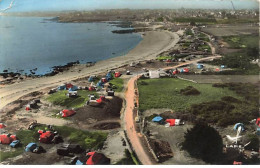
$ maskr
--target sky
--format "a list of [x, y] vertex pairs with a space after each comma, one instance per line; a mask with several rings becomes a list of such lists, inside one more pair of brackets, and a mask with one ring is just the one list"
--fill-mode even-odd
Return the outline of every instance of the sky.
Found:
[[[9, 7], [10, 3], [14, 1], [13, 6], [9, 9], [4, 12], [19, 12], [42, 11], [51, 11], [74, 10], [85, 10], [106, 9], [117, 9], [121, 8], [140, 9], [170, 9], [183, 8], [181, 7], [188, 8], [193, 8], [216, 9], [232, 9], [231, 0], [0, 0], [0, 11]], [[233, 0], [234, 5], [236, 9], [259, 9], [259, 0]]]

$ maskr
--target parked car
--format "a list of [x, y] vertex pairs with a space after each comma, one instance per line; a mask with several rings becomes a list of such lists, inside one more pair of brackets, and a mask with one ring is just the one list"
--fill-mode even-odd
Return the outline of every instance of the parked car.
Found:
[[14, 148], [20, 145], [20, 141], [18, 140], [16, 140], [14, 141], [9, 145], [13, 148]]
[[84, 149], [81, 148], [80, 145], [76, 144], [62, 144], [57, 150], [57, 154], [59, 155], [66, 156], [72, 153], [80, 153], [84, 152]]

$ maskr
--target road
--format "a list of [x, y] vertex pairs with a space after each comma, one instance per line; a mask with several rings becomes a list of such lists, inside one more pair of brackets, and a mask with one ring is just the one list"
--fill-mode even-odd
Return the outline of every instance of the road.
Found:
[[125, 111], [124, 122], [125, 120], [125, 126], [126, 132], [134, 151], [135, 151], [136, 154], [141, 163], [145, 165], [151, 165], [156, 164], [148, 154], [148, 151], [143, 147], [145, 146], [141, 140], [142, 136], [139, 132], [138, 134], [135, 127], [135, 123], [134, 116], [135, 118], [133, 111], [134, 107], [135, 91], [134, 85], [135, 82], [138, 78], [138, 76], [134, 76], [129, 80], [127, 89], [125, 93], [126, 106]]

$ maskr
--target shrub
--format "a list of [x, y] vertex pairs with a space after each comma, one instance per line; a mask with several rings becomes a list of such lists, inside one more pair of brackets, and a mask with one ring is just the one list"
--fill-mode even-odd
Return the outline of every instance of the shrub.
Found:
[[199, 95], [200, 93], [197, 89], [191, 86], [186, 87], [185, 89], [181, 89], [180, 92], [181, 94], [186, 95]]
[[226, 97], [222, 97], [221, 100], [227, 102], [236, 103], [240, 103], [241, 101], [231, 96], [224, 96]]
[[206, 162], [211, 163], [216, 163], [221, 156], [222, 156], [222, 152], [223, 144], [222, 139], [218, 132], [212, 127], [208, 126], [207, 124], [201, 123], [197, 123], [196, 125], [185, 133], [185, 139], [183, 143], [182, 144], [182, 149], [187, 150], [191, 156], [201, 159]]

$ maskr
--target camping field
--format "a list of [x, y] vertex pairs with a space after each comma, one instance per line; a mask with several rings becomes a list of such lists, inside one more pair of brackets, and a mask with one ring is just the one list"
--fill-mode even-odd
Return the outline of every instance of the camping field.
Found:
[[[65, 126], [55, 126], [54, 129], [57, 130], [64, 140], [70, 143], [76, 143], [80, 145], [85, 149], [91, 149], [95, 150], [100, 149], [103, 147], [103, 143], [104, 143], [106, 139], [108, 134], [99, 131], [91, 132], [80, 130], [73, 128]], [[9, 151], [2, 151], [1, 149], [0, 156], [0, 161], [3, 161], [9, 158], [17, 156], [23, 153], [24, 152], [24, 148], [28, 143], [33, 142], [37, 143], [39, 145], [43, 146], [45, 149], [54, 146], [51, 144], [45, 144], [39, 143], [38, 138], [39, 140], [39, 134], [36, 132], [40, 129], [44, 130], [48, 130], [47, 126], [41, 125], [43, 126], [38, 126], [33, 130], [20, 130], [16, 132], [16, 134], [17, 138], [21, 141], [21, 145], [18, 147]]]
[[92, 91], [80, 90], [78, 92], [78, 97], [76, 98], [70, 98], [65, 95], [69, 92], [65, 90], [62, 91], [59, 91], [47, 97], [46, 99], [50, 102], [56, 105], [64, 106], [70, 108], [78, 108], [83, 106], [89, 99], [88, 95], [91, 94], [95, 94], [97, 97], [96, 92]]
[[[175, 111], [185, 110], [189, 108], [192, 104], [196, 104], [208, 101], [220, 100], [224, 96], [231, 96], [239, 99], [243, 99], [234, 92], [227, 89], [228, 88], [221, 89], [223, 88], [215, 88], [210, 84], [199, 84], [183, 80], [170, 78], [164, 78], [162, 79], [144, 79], [138, 81], [138, 85], [140, 96], [140, 110], [143, 111], [148, 109], [157, 108], [169, 108]], [[200, 95], [196, 95], [188, 96], [180, 94], [180, 90], [188, 86], [192, 86], [201, 92]], [[141, 83], [145, 82], [145, 84]]]
[[203, 120], [209, 123], [216, 124], [219, 126], [227, 126], [239, 122], [247, 123], [258, 116], [258, 111], [259, 91], [257, 86], [252, 84], [233, 83], [221, 84], [200, 84], [173, 78], [163, 78], [161, 79], [142, 79], [138, 81], [139, 97], [140, 106], [139, 108], [141, 112], [151, 109], [159, 109], [168, 108], [182, 115], [188, 115], [195, 120]]

